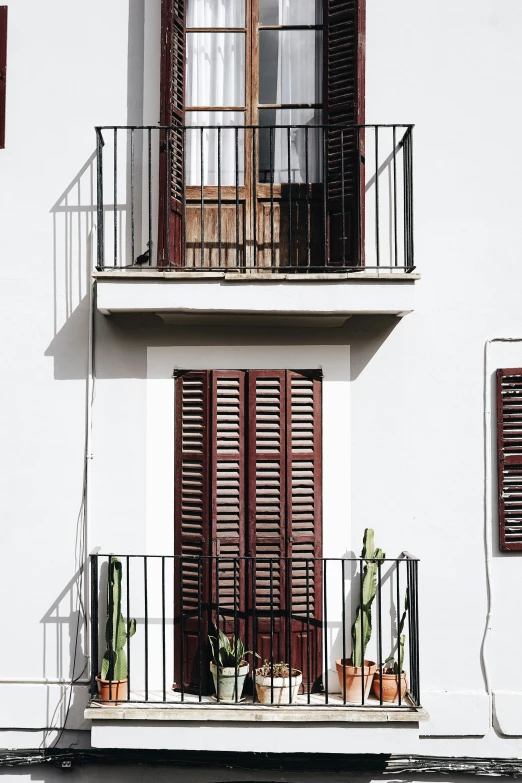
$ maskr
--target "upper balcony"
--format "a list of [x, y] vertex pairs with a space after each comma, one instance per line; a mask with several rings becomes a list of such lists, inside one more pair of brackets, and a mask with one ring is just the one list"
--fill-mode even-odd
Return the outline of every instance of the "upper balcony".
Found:
[[413, 310], [414, 270], [412, 125], [355, 125], [343, 127], [322, 125], [250, 126], [228, 124], [211, 126], [97, 128], [97, 254], [98, 308], [105, 313], [150, 311], [166, 319], [199, 323], [237, 318], [253, 323], [268, 318], [290, 323], [307, 319], [316, 324], [338, 325], [353, 314], [381, 314], [401, 316]]

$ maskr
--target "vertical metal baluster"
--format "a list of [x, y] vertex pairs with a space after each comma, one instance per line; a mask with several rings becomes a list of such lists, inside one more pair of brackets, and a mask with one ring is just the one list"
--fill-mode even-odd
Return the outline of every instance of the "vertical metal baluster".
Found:
[[166, 609], [165, 586], [165, 557], [162, 555], [161, 562], [161, 574], [162, 596], [162, 668], [163, 680], [162, 678], [163, 686], [163, 701], [166, 702]]
[[182, 139], [183, 143], [182, 148], [182, 168], [183, 176], [182, 199], [183, 221], [183, 258], [181, 262], [182, 267], [187, 267], [187, 213], [186, 190], [186, 182], [187, 178], [186, 173], [186, 127], [182, 127]]
[[394, 125], [392, 130], [393, 136], [392, 140], [393, 146], [393, 200], [394, 238], [394, 266], [398, 267], [398, 249], [397, 216], [397, 172], [396, 149], [396, 126]]
[[149, 267], [152, 265], [152, 151], [151, 128], [148, 128], [147, 136], [148, 168], [148, 237], [149, 259], [148, 263]]
[[382, 677], [383, 673], [382, 656], [382, 587], [381, 568], [382, 562], [380, 559], [377, 564], [378, 568], [378, 584], [377, 588], [378, 594], [378, 602], [377, 606], [378, 612], [378, 655], [379, 667], [380, 689], [380, 704], [382, 707], [383, 701], [383, 681]]
[[118, 227], [117, 214], [117, 163], [118, 141], [118, 130], [115, 126], [114, 131], [114, 180], [113, 184], [114, 188], [114, 216], [113, 214], [114, 222], [114, 267], [118, 267], [117, 258], [117, 231]]
[[346, 231], [345, 208], [345, 160], [344, 137], [344, 129], [341, 129], [340, 133], [341, 139], [341, 196], [342, 206], [341, 204], [342, 212], [342, 263], [344, 267], [346, 263], [346, 255], [345, 251], [346, 247]]
[[324, 683], [325, 691], [325, 704], [329, 704], [329, 682], [328, 659], [328, 626], [327, 603], [327, 560], [323, 558], [323, 583], [324, 605], [324, 610], [323, 614], [324, 620], [324, 649], [325, 663], [324, 667], [325, 673], [325, 679]]
[[270, 265], [273, 269], [276, 265], [275, 260], [274, 224], [274, 128], [272, 125], [270, 128], [270, 209], [271, 231], [271, 263]]
[[408, 229], [408, 169], [407, 146], [407, 130], [402, 139], [403, 175], [403, 205], [404, 217], [403, 221], [404, 225], [404, 259], [405, 267], [408, 268], [409, 264], [409, 252]]
[[204, 165], [204, 130], [202, 126], [200, 129], [200, 223], [201, 245], [201, 251], [200, 266], [205, 267], [205, 236], [204, 213], [205, 208], [204, 197], [204, 182], [205, 178]]
[[200, 555], [197, 560], [198, 572], [198, 701], [202, 702], [202, 651], [201, 649], [202, 645], [202, 633], [201, 629], [202, 615], [202, 563]]
[[127, 700], [130, 701], [131, 689], [131, 637], [129, 632], [130, 628], [130, 573], [129, 568], [130, 564], [130, 560], [129, 556], [126, 556], [126, 570], [127, 580], [126, 603], [127, 625], [127, 668], [128, 672], [127, 681]]
[[380, 265], [380, 242], [379, 219], [380, 210], [379, 205], [379, 126], [375, 126], [374, 132], [375, 140], [375, 216], [376, 248], [376, 264], [378, 268]]
[[288, 252], [287, 263], [289, 267], [292, 266], [292, 197], [291, 193], [292, 189], [291, 156], [291, 151], [290, 147], [291, 143], [291, 130], [289, 125], [287, 128], [287, 149], [288, 171], [288, 246]]
[[222, 143], [221, 135], [222, 129], [220, 125], [217, 130], [218, 134], [218, 264], [221, 269], [222, 263], [222, 193], [221, 189], [222, 185], [221, 180], [221, 141]]
[[[400, 617], [400, 561], [396, 561], [396, 611], [397, 633], [397, 650], [399, 653], [400, 647], [400, 639], [398, 631], [399, 627]], [[401, 702], [400, 681], [399, 682], [399, 686], [398, 703], [401, 707]], [[410, 682], [411, 680], [411, 656], [410, 658]], [[401, 677], [403, 673], [399, 672], [399, 677]]]
[[131, 160], [130, 164], [131, 168], [131, 264], [134, 264], [135, 258], [135, 195], [134, 176], [135, 162], [135, 154], [134, 145], [135, 141], [134, 136], [134, 128], [130, 130], [131, 137], [130, 142], [131, 156]]
[[239, 173], [239, 129], [237, 126], [235, 129], [235, 190], [236, 212], [236, 252], [237, 266], [243, 266], [239, 262], [241, 261], [241, 257], [239, 247]]
[[273, 648], [274, 642], [274, 615], [273, 592], [273, 560], [270, 558], [270, 574], [269, 572], [270, 580], [270, 641], [271, 669], [271, 704], [273, 704], [274, 696], [274, 674], [273, 670], [274, 664], [274, 652]]
[[180, 656], [180, 667], [181, 689], [181, 701], [184, 702], [185, 698], [185, 687], [184, 656], [185, 651], [184, 638], [184, 601], [183, 578], [183, 557], [179, 555], [179, 584], [180, 606], [180, 648], [179, 652]]
[[413, 633], [415, 641], [416, 656], [415, 659], [416, 681], [416, 686], [415, 695], [416, 703], [419, 707], [421, 703], [420, 688], [420, 673], [419, 650], [419, 623], [418, 600], [418, 561], [413, 561], [414, 583], [414, 603], [415, 609], [414, 614]]
[[96, 678], [98, 675], [98, 661], [99, 657], [98, 638], [99, 607], [98, 604], [98, 554], [90, 554], [90, 577], [91, 609], [90, 627], [91, 635], [91, 695], [96, 694], [97, 690]]
[[[109, 655], [111, 660], [114, 660], [114, 640], [113, 636], [114, 632], [114, 615], [113, 578], [111, 578], [113, 571], [111, 568], [112, 560], [112, 556], [109, 556], [108, 575], [108, 596], [109, 606], [108, 615], [110, 628], [109, 639]], [[112, 688], [113, 690], [113, 679], [109, 677], [109, 701], [112, 702], [113, 698]], [[116, 696], [117, 694], [117, 688], [116, 690]]]
[[287, 596], [286, 603], [287, 607], [286, 614], [286, 633], [287, 639], [286, 644], [289, 667], [289, 704], [292, 704], [292, 631], [291, 627], [292, 621], [292, 604], [291, 581], [291, 562], [289, 558], [285, 558], [284, 562], [285, 566], [285, 572], [286, 592]]
[[256, 583], [257, 563], [255, 557], [250, 560], [251, 566], [252, 590], [252, 618], [253, 668], [253, 703], [256, 703], [257, 698], [256, 685], [257, 635], [257, 596]]
[[254, 246], [253, 251], [253, 260], [254, 268], [257, 268], [258, 260], [257, 233], [258, 208], [257, 193], [257, 173], [258, 169], [257, 148], [257, 127], [253, 127], [252, 130], [253, 156], [252, 170], [253, 178], [253, 207], [254, 211], [253, 216], [253, 242]]
[[346, 607], [345, 584], [345, 561], [343, 558], [341, 562], [342, 578], [342, 643], [343, 677], [343, 704], [346, 704]]
[[144, 614], [145, 636], [145, 700], [148, 701], [149, 695], [149, 691], [148, 687], [149, 679], [148, 675], [149, 671], [148, 662], [149, 645], [148, 640], [148, 571], [147, 555], [143, 557], [144, 564]]
[[305, 168], [306, 190], [306, 248], [306, 266], [310, 268], [311, 262], [310, 235], [310, 194], [309, 171], [309, 127], [305, 125]]
[[410, 126], [409, 131], [409, 143], [408, 147], [409, 155], [409, 191], [410, 195], [409, 200], [409, 220], [410, 242], [409, 269], [414, 268], [414, 241], [413, 218], [413, 130]]
[[[359, 576], [359, 605], [361, 608], [361, 618], [360, 622], [361, 634], [361, 642], [364, 638], [364, 612], [362, 611], [363, 601], [363, 567], [364, 561], [360, 558], [359, 565], [360, 563]], [[361, 647], [362, 656], [361, 665], [361, 688], [362, 706], [364, 706], [365, 700], [365, 676], [364, 678], [365, 668], [364, 651]]]
[[307, 626], [307, 632], [306, 636], [307, 644], [307, 703], [310, 704], [311, 700], [311, 679], [312, 675], [311, 664], [310, 630], [310, 579], [309, 575], [310, 561], [306, 559], [306, 604]]
[[97, 139], [97, 229], [97, 265], [100, 270], [104, 270], [104, 214], [103, 191], [103, 147], [104, 143], [101, 130], [97, 127], [96, 131]]
[[362, 182], [363, 172], [363, 162], [361, 138], [361, 129], [358, 125], [356, 130], [357, 148], [357, 165], [356, 169], [357, 173], [356, 181], [357, 181], [358, 229], [357, 233], [358, 235], [358, 257], [356, 260], [356, 266], [363, 266], [364, 248], [363, 239], [365, 229], [364, 225], [365, 197], [365, 182]]
[[[217, 555], [215, 559], [216, 571], [216, 633], [217, 643], [219, 646], [220, 626], [220, 613], [219, 600], [220, 596], [219, 573], [219, 559]], [[217, 665], [216, 684], [216, 699], [219, 704], [220, 698], [220, 691], [219, 668], [219, 656], [216, 665]]]
[[329, 260], [328, 235], [327, 199], [327, 129], [323, 126], [322, 130], [323, 136], [323, 218], [323, 264], [325, 268], [328, 264]]
[[166, 165], [167, 169], [165, 179], [165, 228], [166, 243], [165, 254], [166, 266], [169, 267], [171, 262], [170, 257], [170, 224], [171, 202], [171, 186], [172, 172], [171, 149], [171, 131], [169, 127], [166, 131]]
[[234, 649], [236, 661], [235, 672], [235, 702], [239, 702], [238, 683], [237, 647], [238, 631], [237, 604], [237, 581], [238, 577], [237, 568], [237, 558], [234, 558], [232, 562], [233, 568], [233, 597], [234, 615], [233, 619], [234, 627]]

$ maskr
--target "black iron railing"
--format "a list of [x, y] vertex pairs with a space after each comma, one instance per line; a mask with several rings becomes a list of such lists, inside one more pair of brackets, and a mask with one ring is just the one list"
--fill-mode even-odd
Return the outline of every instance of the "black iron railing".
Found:
[[[232, 702], [251, 704], [260, 702], [260, 666], [264, 660], [269, 663], [268, 691], [261, 701], [270, 706], [284, 704], [316, 706], [409, 709], [420, 707], [418, 560], [407, 553], [396, 559], [369, 561], [356, 558], [284, 558], [214, 557], [119, 555], [122, 566], [122, 610], [127, 628], [134, 617], [137, 623], [137, 633], [127, 640], [128, 686], [123, 698], [114, 681], [103, 699], [97, 695], [97, 678], [106, 649], [112, 656], [116, 641], [105, 633], [108, 562], [112, 556], [95, 551], [90, 557], [92, 697], [111, 703], [121, 702], [175, 705], [228, 703], [210, 674], [210, 636], [216, 637], [221, 630], [229, 639], [240, 637], [249, 653], [246, 657], [249, 669], [242, 697], [236, 668]], [[350, 691], [352, 636], [355, 622], [363, 632], [363, 620], [355, 613], [362, 597], [364, 567], [370, 562], [377, 562], [375, 599], [373, 603], [373, 632], [364, 657], [376, 664], [375, 673], [356, 681], [356, 692]], [[383, 687], [390, 653], [398, 665], [402, 640], [404, 676], [407, 692], [398, 687], [392, 702], [386, 702]], [[282, 662], [291, 663], [287, 690], [279, 690], [273, 665]]]
[[229, 126], [181, 127], [97, 127], [97, 213], [98, 233], [97, 264], [98, 270], [121, 269], [202, 272], [333, 272], [371, 270], [410, 272], [414, 269], [412, 125], [373, 125], [340, 127], [321, 125], [266, 126]]

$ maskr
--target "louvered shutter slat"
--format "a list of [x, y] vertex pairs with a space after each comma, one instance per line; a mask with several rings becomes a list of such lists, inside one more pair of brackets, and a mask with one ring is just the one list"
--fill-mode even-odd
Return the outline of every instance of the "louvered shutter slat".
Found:
[[499, 528], [500, 549], [506, 551], [515, 551], [522, 550], [522, 368], [520, 369], [497, 369], [497, 441], [498, 463]]

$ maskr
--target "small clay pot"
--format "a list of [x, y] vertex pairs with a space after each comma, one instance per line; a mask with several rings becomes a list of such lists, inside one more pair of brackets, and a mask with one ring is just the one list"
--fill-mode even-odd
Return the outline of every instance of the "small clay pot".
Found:
[[351, 703], [362, 704], [362, 681], [364, 678], [364, 701], [368, 700], [374, 674], [376, 670], [376, 663], [365, 659], [363, 667], [357, 667], [353, 666], [350, 659], [336, 660], [336, 664], [342, 696], [346, 695], [346, 701]]
[[261, 667], [255, 671], [255, 682], [258, 702], [261, 704], [277, 704], [279, 705], [292, 704], [296, 702], [299, 690], [302, 683], [302, 671], [292, 668], [291, 687], [290, 689], [290, 677], [274, 677], [272, 683], [272, 677], [263, 675]]
[[[394, 702], [398, 701], [399, 687], [398, 683], [399, 679], [399, 675], [392, 673], [382, 673], [382, 690], [381, 687], [381, 678], [380, 671], [376, 671], [373, 681], [372, 688], [373, 693], [378, 700], [381, 701], [381, 689], [382, 691], [382, 702]], [[406, 674], [403, 670], [401, 677], [401, 701], [405, 698], [408, 686], [407, 681]]]
[[111, 681], [101, 679], [100, 674], [95, 678], [98, 686], [98, 695], [101, 702], [110, 702], [105, 706], [116, 706], [127, 699], [128, 679], [122, 680], [115, 680]]

